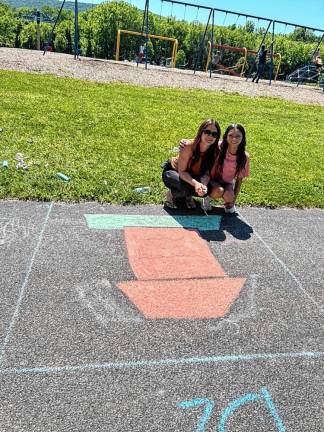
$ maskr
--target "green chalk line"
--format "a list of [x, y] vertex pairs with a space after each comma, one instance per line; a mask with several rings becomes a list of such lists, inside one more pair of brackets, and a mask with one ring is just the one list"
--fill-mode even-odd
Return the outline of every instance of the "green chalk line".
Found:
[[94, 229], [123, 229], [126, 227], [148, 227], [185, 228], [190, 228], [197, 229], [201, 231], [218, 230], [220, 229], [221, 216], [214, 215], [210, 216], [167, 216], [145, 215], [129, 215], [107, 214], [84, 214], [89, 228]]

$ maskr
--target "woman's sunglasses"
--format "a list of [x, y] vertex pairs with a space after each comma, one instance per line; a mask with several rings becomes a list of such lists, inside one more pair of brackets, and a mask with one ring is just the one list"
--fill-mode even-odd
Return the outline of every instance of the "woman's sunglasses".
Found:
[[216, 131], [213, 131], [206, 129], [202, 131], [204, 132], [202, 133], [204, 133], [209, 136], [211, 136], [215, 138], [217, 138], [218, 134]]

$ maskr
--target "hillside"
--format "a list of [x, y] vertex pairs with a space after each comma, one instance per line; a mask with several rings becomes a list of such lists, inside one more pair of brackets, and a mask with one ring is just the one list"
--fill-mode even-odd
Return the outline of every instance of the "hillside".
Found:
[[[9, 5], [14, 8], [26, 7], [31, 8], [35, 8], [40, 9], [45, 6], [48, 6], [57, 8], [61, 6], [62, 1], [56, 0], [0, 0], [1, 2]], [[79, 11], [81, 12], [89, 8], [93, 7], [92, 3], [88, 3], [78, 2]], [[66, 1], [65, 6], [63, 6], [67, 9], [74, 9], [74, 1]]]

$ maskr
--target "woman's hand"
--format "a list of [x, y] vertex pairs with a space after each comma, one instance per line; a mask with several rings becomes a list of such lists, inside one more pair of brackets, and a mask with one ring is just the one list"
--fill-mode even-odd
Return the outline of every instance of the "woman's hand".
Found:
[[193, 140], [191, 139], [181, 139], [179, 144], [179, 148], [180, 152], [181, 150], [186, 148], [188, 146], [192, 145]]
[[195, 182], [195, 184], [194, 186], [196, 194], [201, 197], [204, 196], [207, 192], [207, 186], [199, 182]]

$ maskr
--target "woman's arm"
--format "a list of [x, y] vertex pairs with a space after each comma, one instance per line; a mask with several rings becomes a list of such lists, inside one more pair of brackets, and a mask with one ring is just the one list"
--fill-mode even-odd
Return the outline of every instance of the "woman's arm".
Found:
[[185, 146], [185, 148], [180, 152], [178, 162], [178, 170], [180, 178], [185, 181], [193, 187], [198, 196], [202, 196], [206, 193], [206, 189], [204, 184], [201, 183], [194, 179], [188, 171], [189, 162], [192, 157], [192, 147], [190, 146]]

